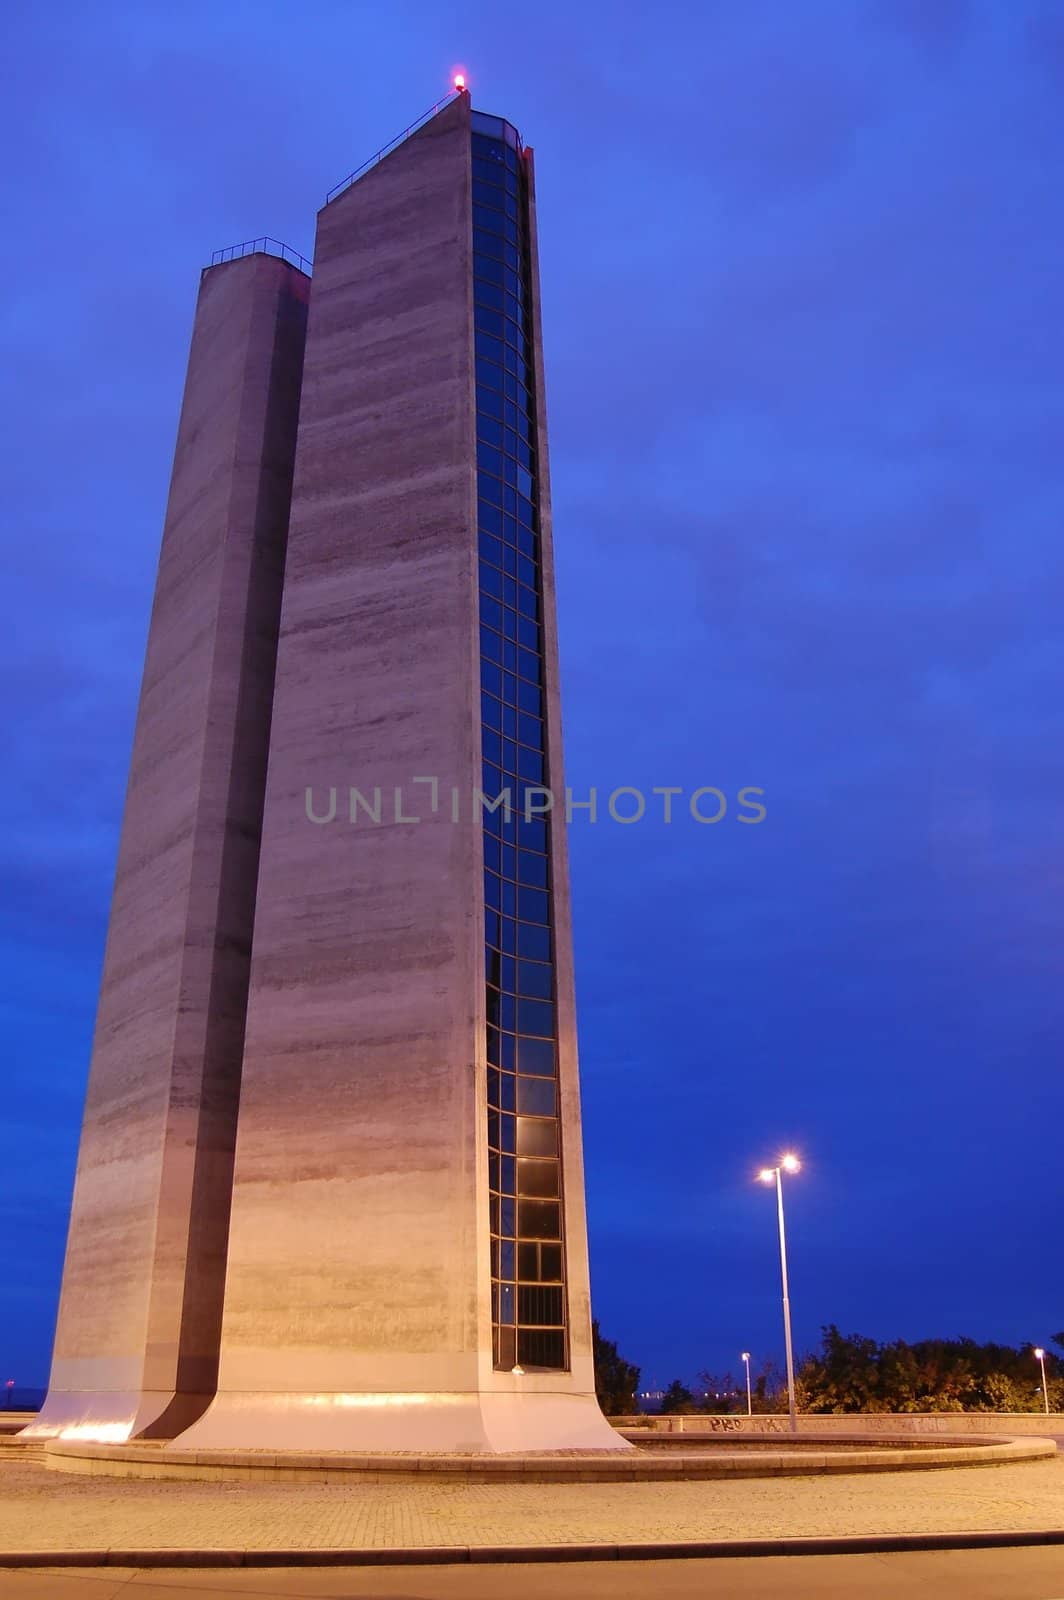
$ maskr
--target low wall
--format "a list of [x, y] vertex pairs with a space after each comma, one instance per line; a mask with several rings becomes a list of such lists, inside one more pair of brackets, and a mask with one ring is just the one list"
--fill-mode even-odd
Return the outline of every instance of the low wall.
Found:
[[265, 1481], [361, 1484], [414, 1482], [537, 1483], [685, 1481], [740, 1477], [753, 1478], [923, 1470], [946, 1467], [985, 1467], [1054, 1457], [1057, 1444], [1043, 1439], [950, 1439], [890, 1444], [868, 1438], [837, 1450], [829, 1443], [798, 1448], [782, 1438], [767, 1449], [732, 1436], [732, 1442], [699, 1443], [692, 1432], [690, 1445], [669, 1437], [658, 1429], [661, 1445], [647, 1449], [466, 1456], [433, 1456], [411, 1452], [376, 1456], [339, 1452], [311, 1456], [303, 1452], [197, 1451], [137, 1442], [117, 1446], [50, 1439], [43, 1451], [44, 1466], [58, 1472], [125, 1477], [174, 1478], [195, 1481]]
[[[954, 1436], [995, 1435], [1053, 1437], [1064, 1437], [1064, 1413], [1050, 1413], [935, 1412], [931, 1413], [883, 1413], [832, 1415], [800, 1415], [797, 1419], [798, 1433], [823, 1436], [872, 1435], [879, 1437], [944, 1434]], [[740, 1435], [746, 1433], [786, 1435], [791, 1430], [786, 1414], [724, 1415], [698, 1414], [684, 1415], [668, 1414], [609, 1418], [614, 1426], [625, 1431]]]
[[12, 1409], [0, 1408], [0, 1435], [16, 1434], [36, 1419], [37, 1413], [28, 1411], [19, 1411]]

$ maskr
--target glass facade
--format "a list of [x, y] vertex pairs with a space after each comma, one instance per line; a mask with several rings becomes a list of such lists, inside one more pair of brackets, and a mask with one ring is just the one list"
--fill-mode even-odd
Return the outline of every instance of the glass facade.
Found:
[[530, 303], [527, 175], [519, 139], [510, 124], [474, 112], [472, 143], [483, 793], [498, 804], [483, 811], [489, 1166], [494, 1364], [498, 1369], [565, 1369], [568, 1365], [559, 1106], [557, 1095], [557, 1036], [549, 817], [526, 816], [525, 791], [549, 784], [544, 714], [543, 605], [539, 549], [536, 404]]

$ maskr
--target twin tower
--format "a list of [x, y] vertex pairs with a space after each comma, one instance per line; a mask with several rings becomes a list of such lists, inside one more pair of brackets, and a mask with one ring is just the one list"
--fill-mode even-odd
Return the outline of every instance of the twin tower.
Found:
[[623, 1447], [594, 1399], [565, 832], [544, 798], [563, 784], [532, 158], [509, 123], [474, 112], [464, 91], [329, 201], [319, 215], [313, 277], [274, 254], [251, 252], [202, 273], [131, 762], [49, 1393], [34, 1432], [88, 1440], [178, 1439], [183, 1449], [492, 1450]]

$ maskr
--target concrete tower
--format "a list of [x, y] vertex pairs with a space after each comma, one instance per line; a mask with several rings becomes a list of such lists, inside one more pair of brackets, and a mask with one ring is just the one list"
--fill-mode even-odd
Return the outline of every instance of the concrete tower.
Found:
[[134, 740], [80, 1149], [49, 1394], [32, 1432], [117, 1440], [172, 1435], [203, 1410], [215, 1390], [232, 1171], [267, 748], [310, 278], [278, 258], [258, 254], [205, 270], [199, 292]]
[[[602, 1417], [594, 1398], [565, 829], [547, 797], [564, 793], [532, 158], [509, 123], [473, 112], [464, 92], [329, 201], [320, 213], [307, 327], [272, 712], [264, 694], [254, 726], [269, 746], [249, 977], [232, 982], [244, 1040], [234, 1161], [231, 1142], [237, 1071], [229, 1049], [213, 1179], [198, 1204], [189, 1178], [166, 1211], [168, 1136], [179, 1172], [195, 1172], [214, 1105], [199, 1083], [152, 1124], [152, 1202], [135, 1253], [125, 1254], [127, 1228], [91, 1231], [89, 1256], [71, 1255], [79, 1287], [117, 1265], [134, 1298], [118, 1306], [116, 1327], [141, 1327], [161, 1236], [197, 1237], [188, 1215], [210, 1217], [212, 1250], [229, 1227], [223, 1308], [195, 1393], [218, 1381], [214, 1402], [180, 1437], [181, 1448], [475, 1450], [628, 1447]], [[89, 1115], [99, 1161], [127, 1137], [117, 1098], [112, 1117]], [[185, 1019], [178, 987], [145, 996], [161, 1030]], [[183, 715], [201, 737], [211, 725], [206, 662], [192, 674], [203, 691]], [[116, 901], [111, 939], [152, 946]], [[123, 837], [123, 860], [141, 860], [171, 836], [159, 821], [148, 845]], [[173, 1074], [154, 1058], [141, 1068], [162, 1106]], [[217, 871], [197, 950], [223, 912]], [[259, 614], [250, 612], [223, 636], [238, 653]], [[219, 1281], [213, 1254], [201, 1298], [217, 1312]], [[261, 748], [245, 789], [261, 797]], [[87, 1358], [102, 1348], [92, 1325], [81, 1338]], [[215, 442], [197, 473], [214, 483]], [[180, 1349], [173, 1317], [164, 1334], [172, 1357]], [[183, 1294], [199, 1304], [200, 1288], [185, 1271]], [[259, 257], [263, 275], [297, 276]]]

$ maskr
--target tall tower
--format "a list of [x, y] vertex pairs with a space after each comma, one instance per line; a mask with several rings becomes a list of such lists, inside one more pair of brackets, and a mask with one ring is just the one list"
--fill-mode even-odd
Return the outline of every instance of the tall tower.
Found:
[[549, 799], [564, 794], [532, 158], [509, 123], [473, 112], [464, 92], [328, 202], [320, 213], [303, 366], [243, 1042], [216, 1398], [179, 1438], [182, 1448], [473, 1450], [628, 1447], [600, 1415], [594, 1395], [565, 830]]
[[198, 297], [128, 782], [48, 1397], [32, 1431], [107, 1439], [170, 1436], [205, 1409], [215, 1389], [240, 1072], [270, 715], [310, 279], [280, 258], [258, 254], [205, 269]]

